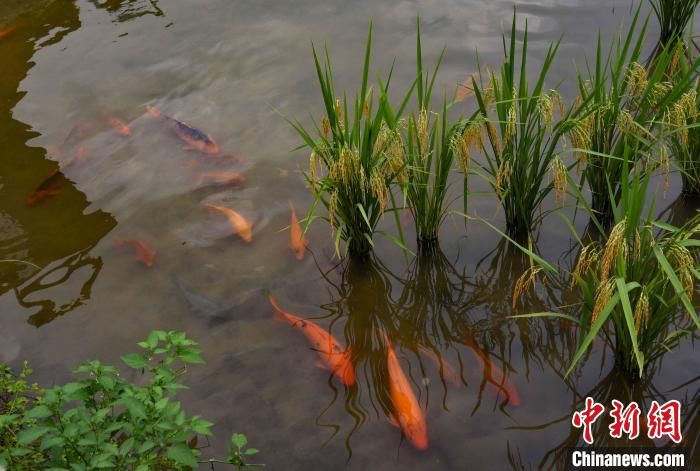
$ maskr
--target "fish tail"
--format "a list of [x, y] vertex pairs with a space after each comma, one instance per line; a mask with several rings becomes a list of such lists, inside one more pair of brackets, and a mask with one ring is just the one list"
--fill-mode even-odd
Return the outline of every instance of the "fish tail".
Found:
[[126, 239], [118, 239], [115, 241], [115, 245], [120, 246], [131, 245], [131, 241]]
[[161, 117], [162, 114], [160, 110], [157, 108], [150, 105], [147, 105], [147, 110], [150, 116], [157, 118]]
[[41, 199], [42, 195], [38, 192], [35, 191], [28, 196], [26, 200], [26, 204], [31, 207], [36, 206]]
[[279, 320], [287, 320], [286, 317], [281, 309], [278, 304], [275, 296], [271, 293], [268, 295], [268, 299], [275, 312], [273, 317]]

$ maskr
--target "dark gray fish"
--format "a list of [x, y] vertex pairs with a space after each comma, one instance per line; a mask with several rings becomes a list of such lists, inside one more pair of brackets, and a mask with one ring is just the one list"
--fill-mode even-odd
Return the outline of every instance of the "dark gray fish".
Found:
[[232, 319], [234, 312], [234, 308], [188, 288], [184, 285], [180, 279], [175, 278], [175, 282], [183, 294], [193, 311], [194, 311], [203, 317], [215, 322], [225, 322]]

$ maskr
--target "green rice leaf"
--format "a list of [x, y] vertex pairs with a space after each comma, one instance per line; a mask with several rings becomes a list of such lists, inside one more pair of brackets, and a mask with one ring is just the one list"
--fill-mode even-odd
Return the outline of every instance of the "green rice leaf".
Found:
[[623, 278], [618, 277], [614, 280], [616, 285], [622, 307], [630, 338], [632, 342], [632, 346], [639, 369], [640, 377], [643, 373], [644, 361], [643, 354], [639, 351], [637, 336], [634, 323], [633, 313], [628, 294], [628, 291], [635, 288], [628, 288]]
[[658, 246], [654, 246], [654, 253], [660, 265], [666, 274], [680, 300], [688, 313], [695, 323], [698, 328], [700, 328], [700, 321], [694, 308], [674, 270], [666, 258], [662, 251]]
[[615, 293], [604, 307], [595, 323], [590, 327], [589, 331], [581, 343], [570, 364], [570, 365], [565, 374], [565, 379], [569, 375], [575, 366], [592, 343], [595, 337], [603, 325], [607, 320], [612, 310], [619, 301], [619, 294]]

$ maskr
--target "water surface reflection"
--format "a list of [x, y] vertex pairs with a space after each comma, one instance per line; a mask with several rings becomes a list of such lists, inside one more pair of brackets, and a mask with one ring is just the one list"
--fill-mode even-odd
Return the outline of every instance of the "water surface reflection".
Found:
[[[415, 16], [423, 18], [425, 62], [435, 62], [445, 42], [449, 48], [435, 90], [451, 96], [456, 86], [477, 69], [473, 50], [479, 49], [483, 65], [496, 66], [502, 58], [501, 32], [508, 27], [514, 1], [317, 1], [144, 0], [0, 1], [0, 28], [18, 25], [0, 44], [0, 257], [26, 260], [39, 266], [0, 264], [0, 361], [30, 361], [42, 383], [66, 380], [70, 367], [89, 357], [114, 363], [151, 329], [180, 329], [200, 342], [208, 365], [192, 372], [183, 400], [189, 410], [217, 422], [211, 453], [224, 454], [228, 433], [245, 431], [270, 469], [485, 469], [563, 467], [562, 448], [579, 440], [566, 419], [587, 393], [647, 400], [659, 394], [685, 401], [687, 433], [697, 434], [697, 356], [690, 342], [666, 358], [645, 392], [617, 391], [606, 344], [599, 341], [567, 378], [563, 378], [578, 342], [576, 327], [563, 319], [513, 320], [512, 314], [576, 306], [567, 280], [535, 285], [512, 302], [518, 279], [531, 268], [529, 259], [489, 229], [474, 223], [445, 224], [440, 246], [408, 258], [386, 240], [377, 240], [377, 257], [364, 265], [337, 263], [326, 227], [314, 225], [307, 235], [313, 255], [299, 262], [288, 246], [289, 200], [302, 218], [310, 201], [299, 169], [307, 167], [308, 155], [287, 152], [299, 144], [291, 129], [272, 107], [289, 116], [317, 115], [320, 109], [308, 41], [329, 42], [340, 90], [356, 84], [369, 17], [375, 18], [375, 70], [384, 70], [396, 57], [395, 88], [408, 88], [414, 73]], [[599, 26], [605, 42], [629, 16], [630, 0], [518, 1], [530, 24], [534, 65], [550, 41], [565, 32], [561, 53], [552, 70], [553, 81], [565, 80], [562, 92], [568, 100], [575, 92], [571, 61], [583, 64]], [[282, 307], [325, 328], [350, 349], [357, 373], [357, 385], [346, 388], [330, 372], [314, 367], [320, 356], [292, 325], [275, 322], [266, 296], [273, 291]], [[430, 447], [418, 453], [387, 418], [397, 412], [391, 398], [386, 333], [414, 395], [425, 410]], [[223, 153], [202, 159], [146, 115], [146, 105], [154, 105], [214, 136]], [[574, 266], [579, 248], [561, 219], [549, 214], [534, 248], [565, 271]], [[254, 224], [250, 245], [232, 237], [226, 224], [208, 215], [205, 204], [221, 204], [243, 213]], [[480, 179], [473, 179], [470, 210], [502, 228], [500, 214]], [[67, 180], [60, 192], [28, 208], [26, 198], [59, 168]], [[139, 264], [130, 252], [115, 244], [121, 239], [146, 241], [156, 252], [152, 269]], [[202, 172], [238, 172], [246, 179], [235, 186], [197, 177]], [[697, 204], [678, 199], [663, 217], [680, 222]], [[118, 117], [132, 130], [128, 137], [114, 131], [106, 117]], [[667, 204], [678, 196], [679, 182], [674, 174]], [[65, 167], [83, 148], [87, 157], [78, 165]], [[467, 114], [473, 105], [467, 98], [454, 109]], [[582, 231], [588, 221], [578, 216], [574, 226]], [[673, 390], [657, 385], [683, 385]]]

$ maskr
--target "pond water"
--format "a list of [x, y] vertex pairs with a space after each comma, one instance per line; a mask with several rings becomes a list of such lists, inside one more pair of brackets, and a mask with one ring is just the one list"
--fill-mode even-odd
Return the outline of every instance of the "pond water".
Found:
[[[17, 367], [27, 358], [42, 385], [67, 380], [71, 367], [91, 357], [115, 364], [153, 329], [182, 330], [200, 343], [207, 364], [191, 369], [183, 397], [187, 410], [215, 422], [215, 436], [204, 456], [223, 455], [231, 431], [245, 432], [269, 469], [564, 469], [567, 447], [582, 443], [580, 431], [571, 427], [571, 414], [592, 394], [602, 403], [677, 399], [683, 402], [686, 445], [698, 465], [698, 358], [690, 341], [665, 358], [650, 377], [628, 389], [612, 368], [612, 356], [601, 341], [567, 379], [563, 377], [576, 346], [576, 330], [563, 320], [509, 320], [511, 314], [553, 309], [572, 300], [561, 286], [540, 286], [513, 309], [510, 294], [529, 261], [483, 224], [450, 218], [444, 226], [439, 250], [407, 257], [389, 241], [378, 237], [375, 257], [367, 263], [338, 263], [328, 228], [319, 222], [308, 232], [309, 249], [300, 262], [288, 246], [289, 201], [303, 217], [312, 202], [300, 172], [308, 163], [308, 152], [291, 152], [300, 141], [281, 115], [299, 117], [309, 126], [321, 108], [309, 42], [328, 43], [340, 90], [357, 87], [369, 20], [374, 18], [374, 70], [384, 73], [397, 57], [394, 90], [406, 89], [413, 77], [416, 15], [421, 15], [426, 60], [433, 63], [446, 43], [448, 51], [436, 89], [451, 96], [456, 85], [476, 70], [475, 50], [484, 64], [497, 68], [502, 58], [501, 34], [509, 29], [514, 2], [503, 0], [340, 1], [218, 0], [4, 0], [0, 6], [0, 31], [15, 28], [0, 41], [0, 259], [20, 259], [36, 265], [0, 264], [0, 360]], [[630, 0], [526, 0], [517, 2], [522, 29], [526, 17], [531, 34], [532, 64], [540, 62], [549, 43], [564, 34], [549, 86], [561, 81], [564, 98], [573, 99], [575, 70], [594, 50], [598, 28], [607, 41], [633, 13]], [[386, 355], [379, 331], [388, 331], [401, 364], [426, 412], [430, 447], [417, 452], [385, 418], [389, 409]], [[330, 329], [356, 355], [357, 384], [349, 389], [316, 365], [318, 357], [300, 331], [274, 319], [267, 295], [272, 292], [285, 310]], [[551, 213], [539, 231], [536, 244], [545, 259], [571, 268], [577, 253], [575, 239], [561, 218]], [[158, 120], [147, 116], [149, 104], [210, 134], [222, 148], [219, 156], [205, 156], [188, 149]], [[254, 224], [251, 244], [231, 236], [224, 219], [206, 210], [207, 203], [235, 208]], [[672, 174], [671, 189], [659, 203], [663, 220], [683, 221], [698, 206], [679, 198], [680, 179]], [[494, 196], [475, 194], [468, 210], [504, 227]], [[61, 166], [65, 176], [57, 193], [29, 207], [27, 197]], [[122, 240], [142, 240], [157, 251], [151, 269], [145, 267]], [[219, 184], [205, 173], [234, 172], [245, 175], [244, 184]], [[516, 392], [505, 395], [493, 383], [503, 370]], [[111, 116], [129, 123], [130, 136], [121, 135], [108, 123]], [[455, 112], [470, 113], [474, 105], [466, 99]], [[601, 443], [613, 443], [602, 427], [597, 434]], [[487, 188], [475, 178], [471, 189], [478, 194]], [[579, 216], [574, 225], [582, 231], [587, 221]], [[645, 437], [634, 444], [652, 444]]]

